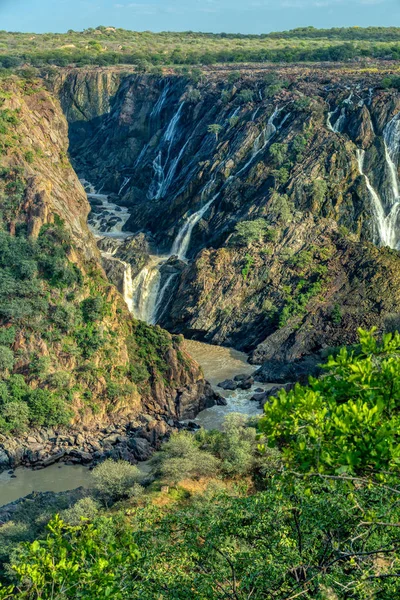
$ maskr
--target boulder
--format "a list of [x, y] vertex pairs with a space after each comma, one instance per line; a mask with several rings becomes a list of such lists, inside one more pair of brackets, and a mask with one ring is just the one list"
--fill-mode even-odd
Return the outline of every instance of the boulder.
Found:
[[128, 441], [128, 445], [132, 452], [135, 458], [139, 461], [144, 461], [149, 459], [152, 454], [152, 450], [150, 444], [146, 439], [142, 438], [133, 438]]
[[243, 380], [238, 383], [238, 388], [242, 389], [243, 390], [247, 390], [251, 388], [254, 383], [254, 380], [251, 376], [249, 379]]
[[263, 391], [262, 393], [256, 393], [249, 399], [252, 401], [260, 402], [260, 403], [265, 401], [268, 397], [268, 396], [267, 392]]
[[8, 455], [4, 450], [0, 449], [0, 470], [6, 469], [10, 467], [10, 459]]
[[222, 389], [227, 390], [236, 390], [238, 386], [238, 383], [235, 381], [231, 379], [227, 379], [217, 385]]

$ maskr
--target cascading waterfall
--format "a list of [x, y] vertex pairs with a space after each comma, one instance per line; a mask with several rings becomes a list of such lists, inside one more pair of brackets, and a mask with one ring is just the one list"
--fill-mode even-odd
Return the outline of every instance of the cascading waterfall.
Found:
[[369, 178], [364, 172], [364, 166], [365, 150], [357, 150], [357, 157], [360, 174], [364, 176], [368, 190], [370, 194], [374, 211], [380, 244], [386, 246], [393, 248], [399, 248], [399, 239], [398, 224], [400, 212], [400, 187], [397, 166], [400, 149], [400, 112], [388, 122], [383, 130], [384, 147], [387, 177], [389, 185], [389, 192], [385, 197], [384, 202], [370, 182]]
[[383, 133], [385, 148], [385, 156], [389, 170], [390, 176], [393, 199], [394, 201], [398, 201], [399, 197], [399, 184], [397, 167], [400, 149], [400, 113], [399, 113], [390, 120], [384, 128]]
[[130, 264], [124, 261], [120, 261], [125, 265], [123, 287], [123, 296], [126, 303], [131, 313], [133, 310], [133, 303], [134, 289], [132, 275], [132, 269]]
[[152, 111], [150, 115], [150, 120], [157, 118], [161, 112], [162, 109], [164, 105], [170, 88], [170, 84], [171, 83], [167, 82]]
[[[176, 273], [170, 274], [161, 285], [162, 281], [160, 270], [163, 264], [172, 256], [176, 256], [181, 260], [185, 260], [189, 249], [193, 230], [219, 196], [222, 190], [215, 194], [198, 210], [186, 218], [173, 243], [170, 255], [162, 257], [156, 256], [150, 256], [150, 262], [139, 274], [133, 282], [134, 292], [132, 307], [134, 316], [151, 324], [156, 323], [160, 316], [165, 295]], [[286, 114], [278, 126], [274, 125], [276, 118], [282, 111], [284, 107], [276, 107], [266, 126], [255, 140], [251, 158], [237, 175], [244, 171], [265, 148], [273, 136], [283, 125], [289, 117], [291, 113]], [[155, 160], [154, 170], [161, 185], [158, 192], [161, 195], [172, 181], [175, 171], [189, 140], [188, 139], [171, 165], [166, 177], [162, 162], [161, 150]], [[178, 109], [164, 136], [164, 141], [173, 141], [177, 124], [179, 120], [180, 110]], [[201, 193], [202, 201], [208, 196], [215, 184], [216, 178], [216, 172], [213, 178], [205, 185]]]
[[118, 195], [121, 195], [123, 191], [129, 183], [131, 181], [131, 177], [125, 177], [123, 182], [119, 190]]
[[144, 267], [133, 281], [132, 312], [135, 318], [148, 322], [150, 324], [155, 324], [157, 315], [156, 310], [158, 303], [161, 278], [160, 267], [160, 263], [165, 262], [167, 257], [151, 256], [149, 264]]
[[194, 228], [214, 202], [219, 195], [219, 193], [214, 196], [199, 210], [191, 215], [186, 221], [178, 233], [172, 247], [172, 255], [175, 255], [182, 260], [186, 260], [186, 255], [190, 245], [191, 236]]
[[[154, 177], [149, 189], [148, 198], [152, 200], [159, 199], [165, 195], [171, 183], [180, 159], [187, 145], [187, 141], [176, 159], [174, 159], [171, 165], [169, 164], [171, 151], [175, 138], [181, 114], [185, 103], [183, 101], [179, 106], [176, 112], [169, 123], [161, 141], [161, 147], [153, 163]], [[165, 161], [163, 161], [163, 146], [167, 147]]]
[[366, 184], [372, 200], [372, 205], [376, 220], [376, 222], [379, 238], [379, 242], [383, 245], [391, 246], [391, 236], [388, 230], [386, 221], [385, 212], [380, 197], [372, 185], [368, 176], [364, 172], [365, 149], [357, 149], [357, 160], [360, 174], [364, 177]]
[[268, 120], [267, 127], [262, 130], [255, 140], [253, 146], [252, 153], [249, 160], [246, 163], [238, 172], [235, 176], [238, 176], [246, 170], [252, 164], [254, 160], [266, 147], [271, 139], [275, 134], [279, 128], [281, 128], [286, 121], [289, 117], [290, 113], [286, 114], [278, 128], [274, 123], [277, 116], [280, 114], [284, 107], [280, 108], [276, 107], [273, 113]]
[[[352, 103], [353, 94], [354, 95], [352, 91], [347, 98], [343, 101], [343, 105], [341, 109], [338, 106], [335, 110], [328, 113], [327, 125], [330, 130], [335, 133], [341, 133], [343, 125], [346, 119], [346, 107]], [[338, 118], [333, 122], [332, 120], [333, 116], [340, 110], [340, 114]]]
[[133, 168], [136, 168], [142, 161], [144, 157], [149, 146], [149, 143], [148, 143], [144, 145], [135, 162], [133, 166]]

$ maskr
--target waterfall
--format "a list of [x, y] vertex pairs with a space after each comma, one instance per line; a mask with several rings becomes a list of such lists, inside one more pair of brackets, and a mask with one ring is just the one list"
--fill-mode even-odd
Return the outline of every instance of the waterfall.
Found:
[[214, 196], [198, 211], [192, 214], [186, 221], [179, 231], [177, 236], [174, 241], [171, 253], [178, 256], [182, 260], [186, 259], [186, 254], [190, 245], [191, 236], [194, 228], [204, 215], [219, 195], [219, 193]]
[[260, 106], [256, 108], [256, 109], [253, 113], [251, 119], [251, 121], [255, 121], [257, 115], [261, 108]]
[[[174, 142], [182, 110], [185, 103], [182, 102], [169, 123], [161, 141], [161, 147], [153, 163], [154, 177], [149, 189], [148, 198], [152, 200], [159, 199], [165, 195], [171, 183], [178, 164], [187, 145], [188, 139], [179, 154], [168, 168], [171, 150]], [[164, 163], [163, 161], [163, 146], [167, 146], [166, 157]]]
[[121, 195], [123, 191], [131, 180], [131, 177], [125, 177], [123, 182], [119, 190], [118, 195]]
[[[352, 91], [347, 98], [343, 101], [343, 105], [341, 109], [338, 106], [334, 111], [328, 112], [327, 125], [330, 130], [336, 133], [340, 133], [342, 129], [344, 123], [346, 119], [346, 106], [352, 103], [353, 94], [354, 95]], [[340, 115], [333, 124], [332, 117], [340, 110]]]
[[165, 261], [166, 257], [151, 256], [149, 264], [143, 268], [133, 281], [132, 311], [135, 318], [145, 321], [150, 324], [155, 324], [156, 318], [156, 308], [159, 304], [159, 294], [161, 279], [160, 268], [160, 263]]
[[182, 147], [179, 153], [176, 158], [172, 161], [167, 173], [166, 177], [161, 186], [160, 193], [160, 197], [164, 196], [168, 190], [172, 182], [176, 172], [176, 170], [190, 140], [190, 137]]
[[[259, 154], [265, 149], [271, 139], [277, 131], [277, 126], [275, 126], [274, 122], [276, 118], [280, 113], [284, 107], [280, 108], [276, 107], [273, 113], [269, 118], [267, 123], [267, 127], [262, 130], [255, 140], [253, 146], [252, 153], [249, 159], [244, 166], [240, 169], [236, 175], [236, 177], [245, 171]], [[279, 126], [280, 129], [289, 117], [290, 113], [288, 113], [284, 118]]]
[[158, 117], [165, 103], [170, 88], [170, 84], [168, 81], [162, 92], [153, 108], [153, 109], [150, 115], [150, 119], [154, 119]]
[[135, 162], [133, 166], [133, 168], [136, 168], [141, 163], [148, 148], [149, 144], [150, 143], [148, 143], [144, 145]]
[[383, 131], [385, 150], [385, 158], [388, 166], [392, 191], [392, 202], [396, 202], [399, 201], [399, 182], [397, 166], [398, 162], [400, 147], [400, 113], [399, 113], [388, 122]]
[[391, 246], [391, 234], [387, 227], [385, 212], [380, 198], [370, 182], [369, 177], [364, 172], [365, 151], [362, 149], [357, 149], [357, 160], [360, 174], [364, 177], [366, 184], [372, 200], [372, 205], [375, 216], [379, 237], [379, 241], [382, 245], [387, 246], [385, 245]]
[[131, 313], [133, 309], [133, 297], [134, 291], [132, 277], [132, 272], [131, 265], [125, 261], [121, 261], [125, 267], [124, 273], [123, 288], [123, 296], [126, 303]]
[[127, 305], [130, 312], [132, 312], [132, 306], [134, 290], [133, 286], [132, 275], [132, 269], [130, 264], [115, 256], [115, 254], [118, 250], [119, 241], [116, 246], [108, 251], [101, 251], [101, 256], [106, 259], [110, 261], [114, 261], [124, 266], [124, 271], [122, 291], [123, 297]]
[[163, 137], [163, 141], [167, 142], [171, 145], [175, 138], [176, 130], [180, 117], [185, 102], [181, 102], [176, 112], [169, 123]]
[[154, 310], [153, 315], [154, 323], [156, 323], [161, 317], [164, 313], [166, 309], [166, 305], [162, 308], [162, 304], [167, 290], [171, 282], [179, 273], [172, 273], [166, 278], [162, 288], [160, 285], [159, 289], [157, 301]]

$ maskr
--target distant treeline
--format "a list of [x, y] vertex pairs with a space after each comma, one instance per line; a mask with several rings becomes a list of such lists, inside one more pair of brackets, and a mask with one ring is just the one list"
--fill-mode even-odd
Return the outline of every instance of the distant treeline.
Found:
[[87, 29], [82, 32], [69, 31], [64, 34], [29, 34], [0, 32], [0, 66], [7, 69], [30, 65], [36, 67], [51, 65], [61, 66], [112, 65], [120, 64], [137, 65], [141, 68], [169, 65], [206, 65], [218, 63], [309, 62], [338, 62], [369, 58], [396, 60], [400, 58], [400, 28], [371, 27], [367, 28], [339, 28], [320, 30], [312, 27], [300, 28], [290, 31], [256, 35], [195, 33], [191, 32], [178, 33], [164, 32], [160, 33], [128, 31], [111, 27], [100, 26], [95, 29]]
[[366, 58], [370, 57], [384, 59], [396, 60], [400, 59], [400, 45], [394, 45], [388, 50], [359, 49], [350, 44], [316, 49], [298, 49], [289, 47], [277, 50], [268, 50], [260, 52], [250, 51], [230, 52], [226, 51], [198, 53], [194, 52], [182, 53], [178, 51], [171, 52], [169, 56], [161, 55], [157, 53], [145, 55], [141, 53], [124, 54], [116, 52], [104, 52], [100, 54], [83, 51], [65, 52], [61, 50], [53, 50], [34, 53], [12, 54], [6, 54], [0, 55], [0, 66], [7, 69], [15, 68], [28, 64], [34, 67], [42, 67], [46, 65], [64, 66], [73, 65], [80, 66], [95, 65], [102, 66], [123, 64], [130, 65], [138, 65], [145, 69], [146, 63], [150, 66], [177, 65], [209, 65], [217, 63], [245, 63], [282, 62], [286, 63], [299, 62], [340, 62], [358, 58]]

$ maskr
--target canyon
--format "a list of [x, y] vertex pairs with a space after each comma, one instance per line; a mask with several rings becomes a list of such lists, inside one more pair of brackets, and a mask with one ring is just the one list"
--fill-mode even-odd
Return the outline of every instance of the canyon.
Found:
[[[117, 69], [61, 70], [48, 84], [58, 96], [69, 124], [71, 158], [76, 172], [104, 195], [88, 195], [93, 209], [89, 221], [95, 230], [107, 275], [119, 289], [136, 317], [196, 340], [231, 346], [250, 353], [254, 364], [273, 363], [275, 379], [292, 364], [308, 370], [335, 346], [354, 343], [358, 326], [385, 330], [395, 318], [399, 304], [398, 256], [396, 250], [399, 243], [399, 192], [398, 153], [400, 101], [398, 91], [382, 89], [383, 73], [346, 67], [312, 68], [294, 66], [235, 72], [209, 69], [197, 82], [178, 75], [158, 76], [130, 74]], [[267, 235], [249, 241], [237, 239], [236, 224], [252, 222], [262, 219], [269, 228]]]
[[5, 83], [3, 107], [18, 111], [20, 145], [7, 152], [2, 165], [24, 171], [24, 188], [20, 207], [5, 223], [11, 233], [23, 226], [33, 240], [60, 218], [72, 240], [67, 259], [82, 272], [83, 284], [77, 295], [65, 294], [69, 303], [83, 302], [94, 293], [107, 299], [107, 311], [100, 317], [99, 328], [109, 336], [108, 344], [83, 361], [88, 374], [62, 341], [41, 335], [39, 345], [28, 325], [20, 328], [12, 351], [19, 352], [15, 372], [23, 375], [32, 387], [48, 388], [48, 383], [29, 370], [33, 351], [51, 361], [50, 374], [68, 369], [74, 377], [69, 386], [73, 409], [72, 433], [64, 428], [39, 428], [18, 439], [0, 438], [2, 468], [24, 464], [43, 466], [61, 458], [84, 463], [104, 454], [136, 460], [143, 455], [134, 438], [154, 447], [184, 419], [192, 419], [202, 410], [222, 401], [182, 346], [182, 337], [245, 351], [257, 368], [256, 379], [264, 384], [302, 381], [319, 370], [318, 363], [338, 346], [355, 344], [359, 327], [389, 331], [398, 326], [400, 300], [399, 257], [399, 181], [400, 93], [381, 87], [382, 73], [343, 67], [328, 69], [290, 66], [282, 68], [204, 71], [197, 80], [170, 72], [162, 76], [135, 74], [121, 68], [56, 69], [35, 83]]

